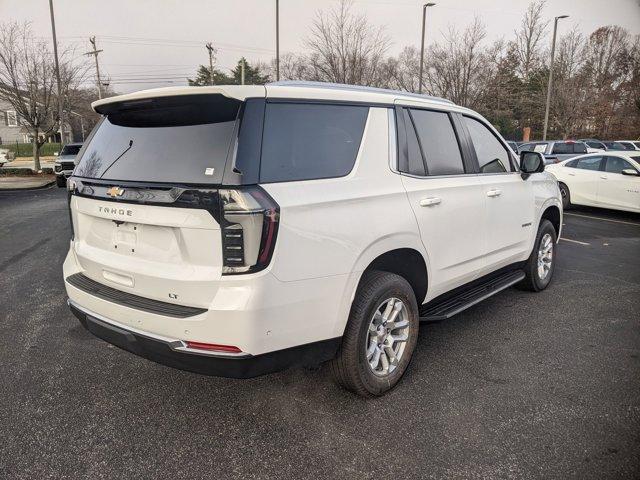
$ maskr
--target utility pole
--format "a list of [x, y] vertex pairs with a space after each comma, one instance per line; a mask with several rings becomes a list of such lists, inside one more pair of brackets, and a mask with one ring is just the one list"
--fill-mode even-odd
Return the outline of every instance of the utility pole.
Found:
[[431, 2], [423, 5], [422, 25], [421, 44], [420, 63], [419, 76], [419, 80], [418, 93], [422, 94], [423, 74], [424, 53], [425, 37], [426, 10], [426, 9], [437, 4]]
[[57, 83], [58, 109], [60, 138], [60, 142], [64, 144], [64, 138], [63, 127], [64, 123], [63, 112], [63, 103], [60, 72], [59, 67], [59, 63], [55, 22], [53, 4], [53, 0], [49, 0], [50, 11], [50, 15], [52, 31], [54, 55], [56, 79]]
[[241, 85], [245, 85], [245, 65], [246, 61], [244, 57], [242, 57], [241, 62]]
[[206, 44], [206, 47], [208, 51], [210, 67], [210, 85], [214, 85], [214, 75], [213, 60], [215, 52], [215, 50], [211, 42], [210, 42]]
[[94, 55], [96, 71], [98, 95], [99, 99], [102, 99], [102, 87], [100, 75], [98, 58], [98, 54], [104, 50], [98, 50], [96, 46], [96, 40], [95, 36], [89, 38], [90, 43], [92, 44], [93, 50], [89, 52], [85, 53], [85, 55]]
[[276, 81], [279, 81], [280, 77], [280, 68], [279, 45], [279, 0], [276, 0]]
[[569, 17], [567, 15], [562, 15], [554, 18], [554, 28], [553, 32], [551, 53], [548, 82], [546, 102], [544, 123], [543, 136], [543, 140], [546, 140], [548, 127], [548, 121], [550, 106], [550, 102], [552, 86], [554, 65], [554, 59], [556, 39], [558, 20]]

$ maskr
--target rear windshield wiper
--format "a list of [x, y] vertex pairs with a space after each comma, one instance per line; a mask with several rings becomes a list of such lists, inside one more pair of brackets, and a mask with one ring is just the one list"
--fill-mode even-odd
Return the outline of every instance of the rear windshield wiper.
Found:
[[131, 139], [127, 148], [109, 165], [103, 172], [100, 176], [100, 178], [103, 178], [107, 171], [123, 156], [131, 149], [133, 144], [133, 140]]

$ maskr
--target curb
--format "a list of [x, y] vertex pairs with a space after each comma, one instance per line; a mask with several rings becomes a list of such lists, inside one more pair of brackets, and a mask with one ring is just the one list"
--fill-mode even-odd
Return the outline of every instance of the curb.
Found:
[[31, 191], [44, 189], [50, 187], [56, 183], [56, 182], [57, 181], [53, 180], [40, 186], [27, 188], [0, 188], [0, 193], [6, 192], [27, 191]]

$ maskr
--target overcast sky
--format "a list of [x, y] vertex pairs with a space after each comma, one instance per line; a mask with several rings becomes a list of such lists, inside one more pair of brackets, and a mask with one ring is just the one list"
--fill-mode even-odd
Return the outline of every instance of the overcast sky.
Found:
[[[245, 56], [249, 61], [268, 60], [275, 55], [275, 0], [54, 0], [59, 44], [63, 46], [72, 46], [82, 53], [90, 50], [89, 35], [96, 35], [99, 47], [105, 51], [100, 54], [101, 73], [111, 76], [116, 91], [125, 92], [158, 86], [185, 85], [184, 77], [193, 75], [198, 64], [209, 63], [204, 43], [211, 41], [218, 50], [216, 65], [223, 70], [233, 67], [240, 56]], [[518, 26], [530, 0], [438, 0], [436, 6], [428, 10], [427, 29], [427, 43], [438, 40], [449, 25], [464, 27], [477, 15], [487, 27], [488, 40], [512, 38], [514, 29]], [[576, 26], [586, 34], [603, 25], [620, 25], [634, 34], [640, 34], [640, 0], [548, 0], [545, 9], [546, 18], [568, 13], [571, 18], [561, 21], [559, 34]], [[392, 54], [409, 44], [419, 45], [422, 1], [402, 0], [360, 0], [353, 3], [353, 10], [366, 14], [371, 24], [384, 26], [393, 43]], [[280, 0], [281, 53], [304, 50], [303, 40], [317, 12], [336, 5], [338, 0]], [[30, 21], [36, 35], [50, 38], [51, 30], [47, 0], [0, 0], [0, 20]]]

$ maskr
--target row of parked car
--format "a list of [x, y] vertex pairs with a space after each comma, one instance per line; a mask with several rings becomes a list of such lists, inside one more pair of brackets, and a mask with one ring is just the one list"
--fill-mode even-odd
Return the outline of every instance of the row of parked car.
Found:
[[581, 139], [579, 140], [559, 140], [524, 142], [516, 142], [512, 141], [508, 142], [510, 147], [517, 153], [525, 151], [533, 151], [541, 153], [545, 156], [545, 163], [548, 164], [558, 163], [576, 156], [591, 153], [601, 153], [607, 151], [618, 151], [623, 152], [628, 151], [635, 152], [640, 151], [640, 141], [623, 140], [613, 141], [604, 141], [596, 139]]

